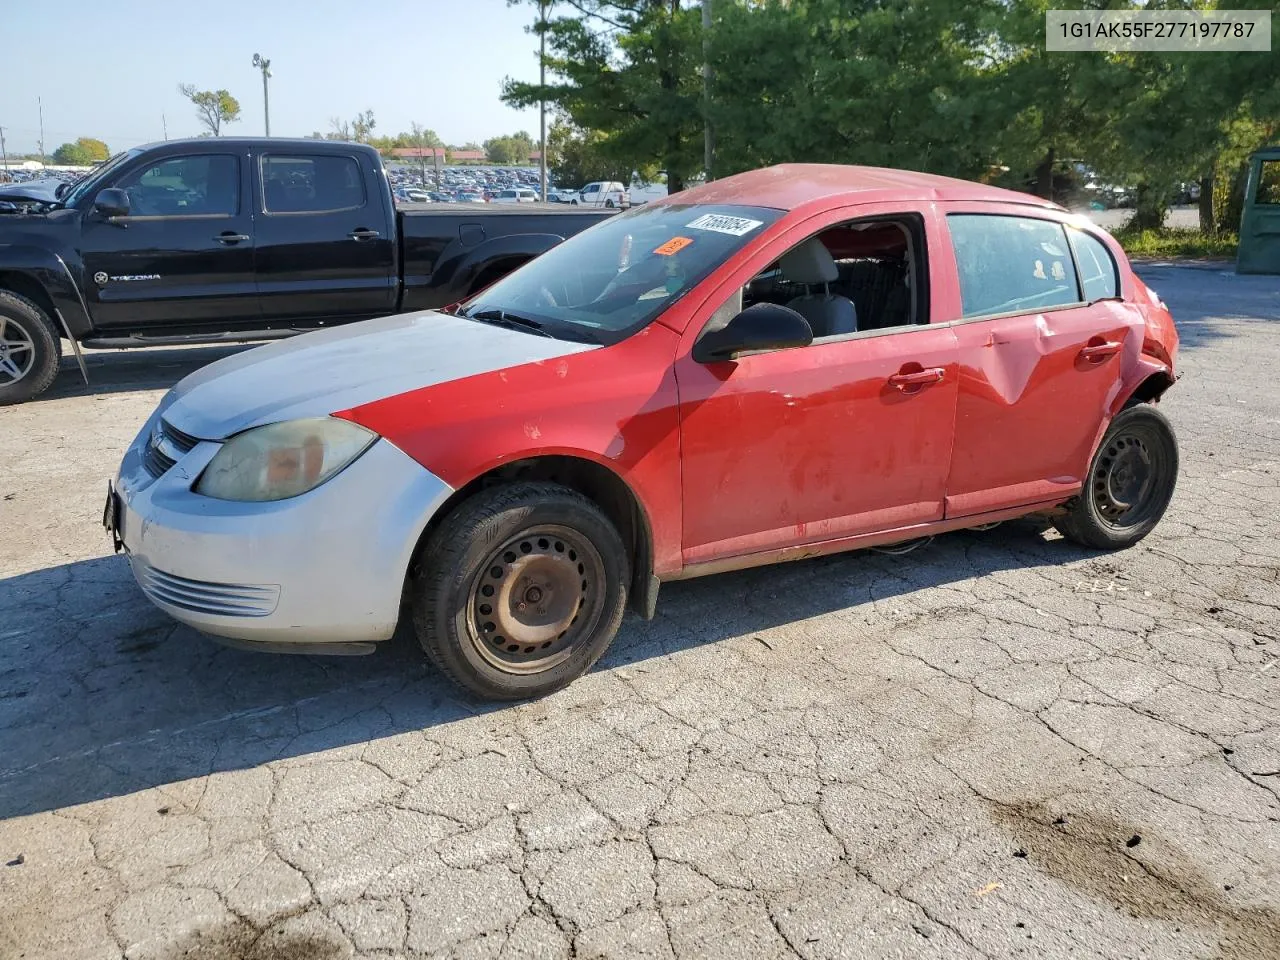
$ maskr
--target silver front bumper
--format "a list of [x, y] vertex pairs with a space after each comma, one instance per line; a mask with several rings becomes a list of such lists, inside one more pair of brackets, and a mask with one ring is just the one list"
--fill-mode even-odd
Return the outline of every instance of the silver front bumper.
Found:
[[306, 495], [269, 503], [236, 503], [197, 495], [190, 489], [221, 445], [200, 440], [157, 479], [144, 461], [147, 441], [158, 414], [152, 417], [124, 456], [116, 483], [121, 505], [121, 536], [135, 577], [150, 600], [177, 619], [209, 634], [250, 641], [310, 643], [375, 641], [390, 637], [396, 626], [405, 576], [417, 541], [431, 516], [451, 493], [451, 488], [386, 440], [380, 440], [341, 473]]

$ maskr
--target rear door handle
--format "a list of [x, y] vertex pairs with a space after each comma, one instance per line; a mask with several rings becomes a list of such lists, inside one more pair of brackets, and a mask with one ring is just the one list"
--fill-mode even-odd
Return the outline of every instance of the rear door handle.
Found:
[[1083, 360], [1093, 363], [1097, 363], [1119, 352], [1123, 346], [1120, 342], [1110, 341], [1103, 341], [1095, 343], [1091, 342], [1080, 350], [1079, 357]]
[[232, 245], [251, 240], [250, 236], [242, 234], [238, 234], [228, 231], [215, 236], [213, 239], [226, 245]]
[[366, 228], [357, 228], [347, 235], [357, 242], [369, 241], [377, 238], [381, 235], [378, 231]]
[[887, 379], [890, 385], [902, 390], [912, 387], [924, 386], [941, 382], [945, 376], [945, 368], [927, 368], [917, 371], [892, 375]]

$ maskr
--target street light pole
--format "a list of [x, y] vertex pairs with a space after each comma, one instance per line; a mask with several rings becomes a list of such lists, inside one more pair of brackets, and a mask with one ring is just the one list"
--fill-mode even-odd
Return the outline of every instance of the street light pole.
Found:
[[255, 52], [252, 62], [253, 66], [260, 69], [262, 74], [264, 105], [264, 116], [265, 136], [270, 137], [268, 80], [272, 76], [269, 70], [270, 60], [262, 57]]
[[549, 0], [539, 0], [540, 70], [540, 85], [543, 89], [540, 101], [540, 191], [539, 198], [543, 203], [547, 202], [548, 196], [546, 120], [545, 81], [546, 77], [545, 62], [546, 40], [546, 12]]

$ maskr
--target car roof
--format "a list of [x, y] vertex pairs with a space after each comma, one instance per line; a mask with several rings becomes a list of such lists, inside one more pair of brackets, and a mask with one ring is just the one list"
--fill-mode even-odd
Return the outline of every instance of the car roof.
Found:
[[938, 175], [889, 168], [828, 164], [796, 164], [779, 165], [738, 174], [671, 195], [657, 202], [661, 204], [739, 204], [791, 210], [819, 201], [832, 202], [867, 203], [881, 200], [980, 201], [1022, 204], [1061, 211], [1057, 204], [1028, 194]]

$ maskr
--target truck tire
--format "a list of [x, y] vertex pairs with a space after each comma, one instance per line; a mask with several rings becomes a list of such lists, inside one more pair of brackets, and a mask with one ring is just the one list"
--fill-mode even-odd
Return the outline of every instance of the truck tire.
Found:
[[44, 392], [56, 378], [61, 361], [61, 340], [50, 318], [40, 306], [24, 297], [9, 291], [0, 290], [0, 406], [24, 402]]
[[459, 505], [440, 525], [425, 546], [410, 592], [417, 637], [431, 661], [454, 682], [485, 699], [512, 700], [541, 696], [562, 688], [586, 672], [602, 656], [618, 631], [626, 607], [630, 568], [629, 554], [614, 526], [594, 502], [574, 490], [553, 483], [518, 482], [482, 491]]

